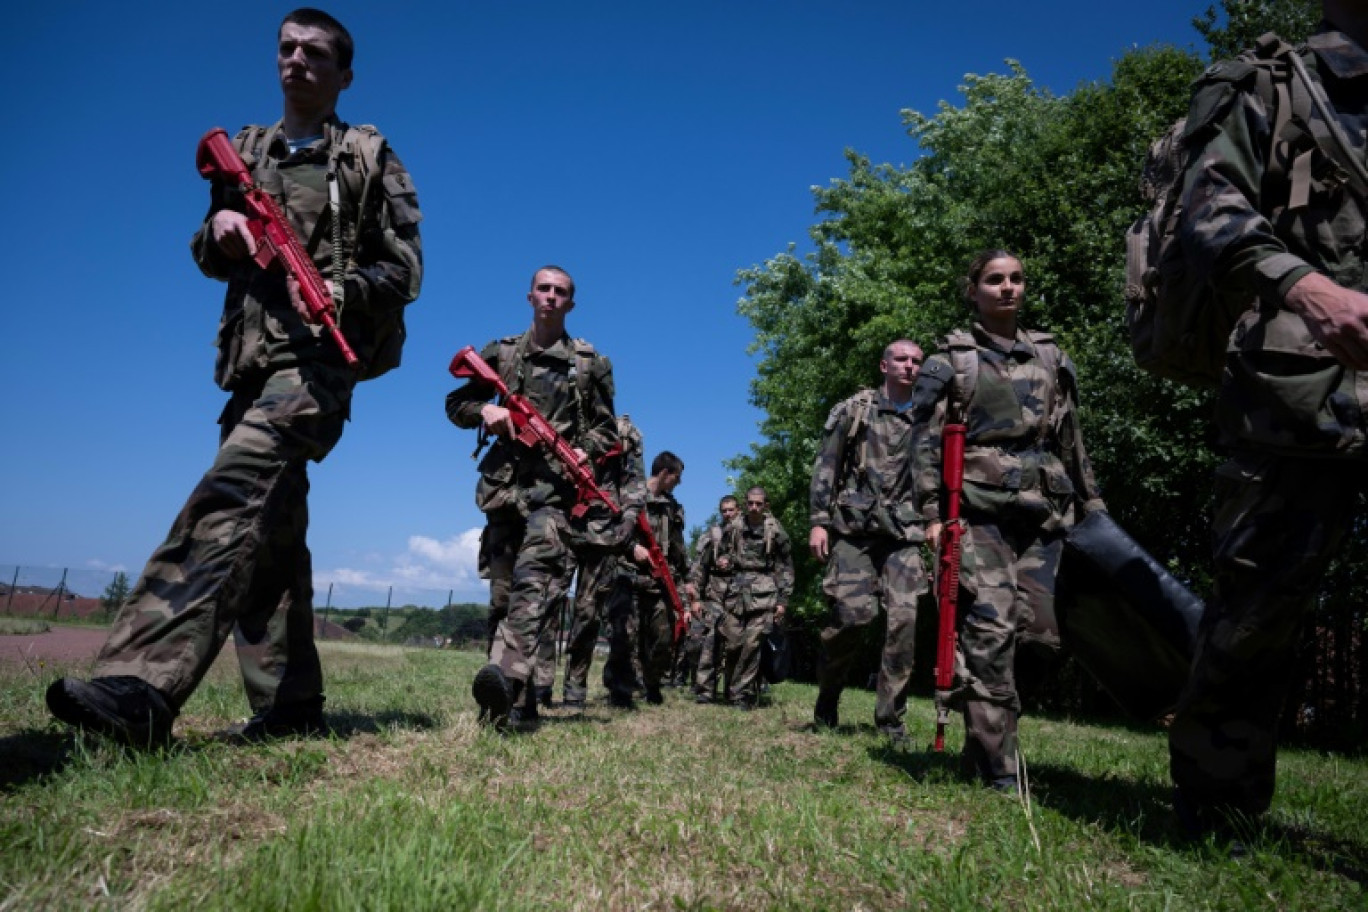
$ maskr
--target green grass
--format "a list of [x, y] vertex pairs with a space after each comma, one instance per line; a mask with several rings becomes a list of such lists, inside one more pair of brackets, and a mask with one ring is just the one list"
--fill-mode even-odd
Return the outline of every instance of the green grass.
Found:
[[667, 704], [627, 713], [594, 702], [581, 717], [554, 709], [536, 733], [503, 737], [479, 728], [468, 688], [481, 659], [475, 654], [323, 642], [332, 738], [243, 746], [213, 736], [246, 710], [234, 662], [220, 660], [177, 722], [178, 744], [165, 756], [138, 755], [69, 733], [45, 715], [41, 681], [23, 667], [0, 666], [0, 909], [586, 909], [1323, 909], [1368, 907], [1368, 761], [1289, 750], [1282, 755], [1279, 796], [1267, 824], [1250, 834], [1251, 855], [1233, 862], [1220, 843], [1184, 844], [1169, 814], [1164, 733], [1027, 718], [1021, 723], [1031, 790], [1023, 802], [962, 782], [954, 756], [927, 752], [932, 714], [929, 702], [913, 700], [908, 713], [919, 746], [892, 749], [872, 730], [872, 694], [847, 692], [837, 733], [808, 731], [814, 689], [791, 683], [774, 688], [772, 704], [753, 714], [694, 704], [667, 690]]
[[47, 621], [37, 619], [0, 616], [0, 635], [28, 635], [48, 632], [52, 627]]

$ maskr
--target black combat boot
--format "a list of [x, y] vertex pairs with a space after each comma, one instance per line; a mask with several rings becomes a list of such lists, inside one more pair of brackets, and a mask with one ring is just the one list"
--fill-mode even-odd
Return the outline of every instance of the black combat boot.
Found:
[[140, 678], [129, 676], [96, 677], [89, 682], [75, 678], [63, 678], [53, 682], [46, 691], [46, 704], [56, 718], [73, 726], [95, 732], [117, 742], [140, 749], [161, 749], [169, 744], [176, 712], [161, 692]]

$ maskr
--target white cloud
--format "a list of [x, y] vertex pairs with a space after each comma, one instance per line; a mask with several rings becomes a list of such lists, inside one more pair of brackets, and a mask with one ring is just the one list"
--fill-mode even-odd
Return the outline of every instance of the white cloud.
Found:
[[323, 593], [331, 583], [334, 587], [338, 604], [349, 604], [359, 599], [383, 602], [392, 586], [394, 604], [408, 603], [441, 605], [449, 592], [455, 601], [485, 601], [488, 597], [487, 583], [478, 575], [478, 557], [481, 528], [473, 528], [457, 534], [443, 541], [424, 535], [410, 535], [407, 551], [388, 560], [381, 558], [380, 565], [389, 564], [389, 570], [367, 570], [343, 568], [315, 572], [315, 590]]

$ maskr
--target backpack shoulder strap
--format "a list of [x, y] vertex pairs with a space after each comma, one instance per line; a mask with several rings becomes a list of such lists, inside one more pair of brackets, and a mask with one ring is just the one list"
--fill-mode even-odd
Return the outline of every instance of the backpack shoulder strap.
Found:
[[1045, 412], [1042, 433], [1051, 425], [1060, 383], [1061, 366], [1063, 359], [1063, 354], [1052, 333], [1028, 330], [1027, 335], [1038, 357], [1046, 367], [1047, 387], [1045, 398]]
[[954, 374], [954, 380], [950, 396], [950, 405], [955, 412], [962, 417], [967, 413], [967, 408], [976, 390], [979, 368], [979, 362], [977, 354], [977, 345], [971, 332], [957, 330], [951, 332], [944, 340], [943, 347], [949, 355]]
[[254, 171], [273, 141], [281, 126], [280, 121], [268, 127], [261, 125], [246, 125], [238, 132], [233, 141], [234, 147], [243, 158], [250, 171]]
[[572, 343], [576, 357], [574, 385], [579, 425], [582, 433], [588, 428], [589, 403], [592, 397], [592, 391], [590, 387], [594, 362], [599, 356], [591, 343], [581, 338], [573, 338]]
[[521, 361], [526, 348], [527, 333], [504, 337], [498, 340], [498, 372], [505, 385], [513, 392], [521, 392], [519, 378], [521, 374]]

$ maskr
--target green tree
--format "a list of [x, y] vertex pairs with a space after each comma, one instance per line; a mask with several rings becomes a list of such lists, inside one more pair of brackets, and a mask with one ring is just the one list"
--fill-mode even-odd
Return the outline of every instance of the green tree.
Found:
[[115, 574], [113, 579], [106, 588], [101, 598], [101, 606], [107, 617], [113, 617], [127, 600], [131, 590], [128, 578], [126, 573], [120, 571]]
[[[898, 169], [849, 152], [850, 175], [814, 192], [822, 219], [811, 231], [814, 251], [800, 258], [793, 248], [738, 275], [747, 292], [738, 307], [756, 329], [751, 351], [760, 357], [751, 400], [764, 411], [762, 440], [732, 462], [744, 486], [759, 483], [768, 489], [776, 513], [798, 540], [806, 540], [809, 471], [825, 417], [833, 403], [878, 380], [876, 365], [884, 344], [903, 335], [926, 346], [966, 320], [956, 281], [973, 252], [1002, 245], [1023, 255], [1030, 285], [1029, 325], [1055, 331], [1080, 366], [1085, 434], [1114, 513], [1155, 541], [1166, 559], [1204, 554], [1204, 523], [1187, 505], [1205, 501], [1210, 458], [1201, 438], [1203, 397], [1150, 378], [1135, 369], [1120, 325], [1125, 228], [1145, 209], [1137, 185], [1138, 167], [1150, 140], [1184, 111], [1188, 84], [1203, 66], [1194, 54], [1162, 48], [1131, 52], [1116, 63], [1111, 84], [1088, 84], [1061, 98], [1036, 87], [1019, 65], [1009, 62], [1008, 74], [966, 77], [961, 108], [944, 102], [933, 116], [905, 110], [903, 122], [923, 154], [910, 168]], [[819, 568], [804, 555], [799, 561], [798, 613], [817, 611]], [[1200, 574], [1200, 562], [1177, 561], [1188, 575]]]
[[[933, 115], [904, 110], [902, 121], [921, 155], [909, 168], [878, 165], [849, 150], [849, 175], [813, 192], [821, 220], [809, 230], [812, 251], [799, 255], [795, 246], [737, 274], [745, 293], [737, 308], [755, 328], [751, 352], [759, 357], [750, 399], [764, 412], [760, 441], [729, 463], [738, 473], [738, 489], [761, 483], [796, 543], [806, 541], [810, 468], [826, 413], [835, 402], [879, 380], [874, 367], [884, 344], [905, 335], [927, 346], [969, 317], [959, 302], [957, 280], [973, 252], [1002, 246], [1021, 254], [1028, 276], [1027, 326], [1052, 331], [1078, 364], [1084, 435], [1111, 513], [1198, 593], [1208, 591], [1211, 478], [1216, 457], [1208, 443], [1211, 395], [1149, 377], [1134, 366], [1123, 321], [1124, 240], [1128, 226], [1147, 209], [1136, 184], [1149, 143], [1186, 111], [1191, 81], [1205, 65], [1197, 53], [1165, 46], [1131, 51], [1115, 62], [1110, 81], [1084, 84], [1061, 98], [1035, 86], [1021, 67], [1009, 60], [1007, 74], [965, 76], [960, 106], [943, 101]], [[1368, 602], [1368, 536], [1357, 534], [1331, 569], [1319, 615], [1307, 629], [1309, 666], [1298, 671], [1321, 711], [1316, 719], [1329, 725], [1368, 717], [1358, 682], [1368, 677], [1365, 607]], [[1290, 0], [1227, 0], [1193, 22], [1214, 56], [1229, 56], [1271, 28], [1293, 41], [1303, 39], [1318, 19], [1318, 5]], [[820, 609], [819, 567], [797, 547], [794, 614], [810, 623]]]
[[1287, 0], [1224, 0], [1219, 11], [1212, 5], [1192, 23], [1208, 44], [1212, 61], [1228, 58], [1253, 45], [1256, 39], [1266, 32], [1273, 31], [1289, 42], [1303, 41], [1311, 32], [1320, 19], [1320, 4], [1313, 1], [1291, 2]]

